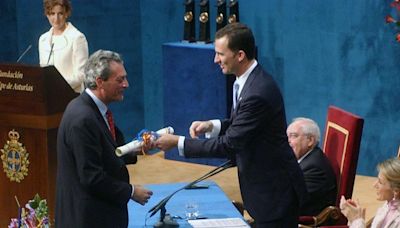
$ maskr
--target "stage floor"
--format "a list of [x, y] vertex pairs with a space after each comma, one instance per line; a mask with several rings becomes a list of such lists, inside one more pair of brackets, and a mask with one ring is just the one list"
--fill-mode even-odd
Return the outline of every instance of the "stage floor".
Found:
[[[131, 183], [144, 185], [147, 184], [168, 183], [175, 182], [189, 182], [201, 176], [216, 167], [190, 163], [164, 159], [164, 152], [160, 152], [153, 155], [138, 156], [138, 163], [134, 165], [129, 165], [128, 169], [130, 173], [130, 177]], [[353, 195], [353, 199], [359, 199], [362, 205], [367, 208], [366, 215], [368, 219], [372, 217], [382, 202], [376, 200], [376, 195], [373, 184], [376, 179], [375, 177], [357, 175], [356, 177]], [[240, 194], [236, 168], [231, 168], [218, 174], [210, 179], [215, 181], [224, 191], [230, 199], [238, 202], [242, 202]], [[246, 220], [251, 218], [245, 213]]]

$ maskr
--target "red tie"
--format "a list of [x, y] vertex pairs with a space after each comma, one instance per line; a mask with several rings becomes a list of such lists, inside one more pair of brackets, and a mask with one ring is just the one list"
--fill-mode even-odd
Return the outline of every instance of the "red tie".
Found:
[[108, 109], [106, 113], [107, 120], [109, 125], [111, 134], [114, 140], [116, 140], [115, 129], [113, 118], [111, 111]]

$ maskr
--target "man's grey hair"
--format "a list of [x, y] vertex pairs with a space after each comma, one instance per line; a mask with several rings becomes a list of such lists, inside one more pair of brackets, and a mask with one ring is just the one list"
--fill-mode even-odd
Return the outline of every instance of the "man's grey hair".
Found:
[[293, 122], [301, 121], [302, 122], [301, 127], [303, 134], [314, 137], [316, 142], [314, 146], [316, 146], [320, 141], [320, 130], [318, 125], [314, 120], [307, 118], [303, 117], [293, 118]]
[[106, 81], [112, 73], [110, 69], [110, 62], [115, 62], [123, 64], [123, 60], [119, 54], [115, 52], [106, 50], [98, 50], [90, 56], [85, 65], [84, 72], [85, 76], [84, 77], [84, 82], [85, 88], [93, 89], [97, 88], [96, 79], [99, 77]]

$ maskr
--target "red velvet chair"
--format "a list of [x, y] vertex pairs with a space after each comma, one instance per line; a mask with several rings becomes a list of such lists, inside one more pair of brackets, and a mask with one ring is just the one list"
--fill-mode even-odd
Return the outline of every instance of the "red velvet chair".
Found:
[[301, 216], [299, 219], [299, 224], [314, 227], [330, 224], [339, 225], [347, 225], [347, 220], [340, 212], [339, 205], [341, 195], [344, 195], [346, 199], [352, 197], [353, 189], [357, 166], [359, 151], [364, 120], [360, 117], [334, 106], [330, 106], [328, 110], [323, 148], [323, 150], [331, 162], [337, 179], [338, 193], [335, 205], [325, 208], [321, 213], [316, 216]]

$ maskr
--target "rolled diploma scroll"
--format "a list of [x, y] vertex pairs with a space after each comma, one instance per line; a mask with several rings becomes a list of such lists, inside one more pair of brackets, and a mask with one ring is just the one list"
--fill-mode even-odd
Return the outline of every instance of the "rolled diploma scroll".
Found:
[[[119, 157], [129, 153], [134, 152], [141, 151], [142, 147], [144, 142], [141, 140], [134, 140], [122, 146], [116, 148], [115, 153]], [[174, 129], [173, 128], [169, 126], [158, 130], [157, 132], [156, 130], [156, 135], [168, 134], [172, 134], [174, 133]], [[151, 139], [152, 141], [156, 139], [153, 136]]]

